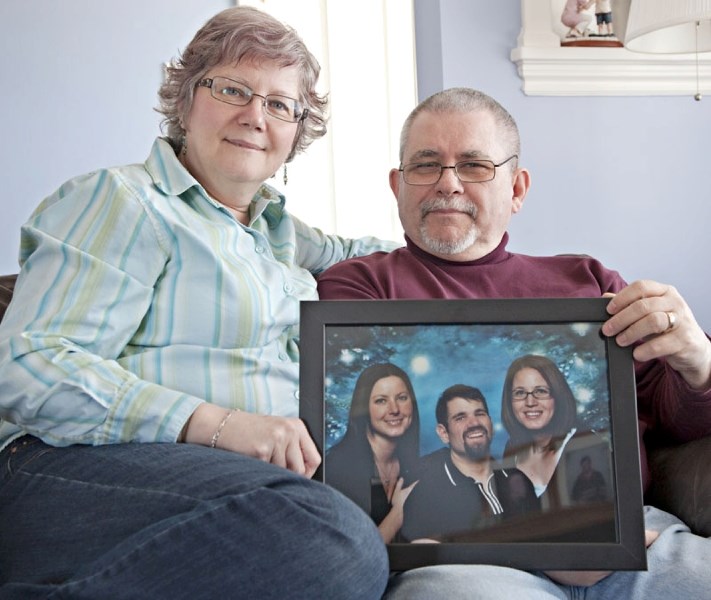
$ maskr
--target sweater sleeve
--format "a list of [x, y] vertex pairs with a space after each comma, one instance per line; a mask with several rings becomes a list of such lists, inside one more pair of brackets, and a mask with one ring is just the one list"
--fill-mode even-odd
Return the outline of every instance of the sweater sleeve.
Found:
[[317, 278], [319, 298], [329, 300], [370, 300], [387, 298], [386, 294], [381, 288], [381, 283], [379, 279], [369, 275], [368, 266], [357, 260], [349, 260], [332, 267]]
[[637, 387], [639, 417], [646, 427], [646, 434], [653, 440], [660, 440], [666, 443], [683, 443], [711, 434], [711, 390], [700, 391], [690, 388], [680, 375], [663, 360], [655, 360], [644, 363], [636, 363], [635, 368]]
[[368, 255], [375, 252], [390, 252], [403, 244], [392, 241], [383, 240], [373, 237], [366, 237], [351, 239], [333, 235], [327, 235], [319, 229], [307, 225], [292, 215], [297, 243], [297, 254], [294, 262], [316, 275], [335, 264], [350, 258]]

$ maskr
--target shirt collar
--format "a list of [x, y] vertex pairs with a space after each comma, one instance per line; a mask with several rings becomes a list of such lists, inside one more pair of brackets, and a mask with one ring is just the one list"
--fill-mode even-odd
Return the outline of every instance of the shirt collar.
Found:
[[[160, 137], [155, 140], [149, 155], [144, 164], [147, 171], [156, 187], [163, 193], [170, 196], [180, 196], [193, 187], [197, 188], [204, 197], [218, 207], [225, 208], [209, 196], [201, 185], [179, 161], [175, 151], [167, 139]], [[256, 193], [252, 201], [254, 205], [252, 222], [263, 214], [269, 228], [275, 228], [279, 224], [284, 215], [285, 197], [274, 188], [264, 183]]]
[[198, 183], [179, 161], [173, 148], [166, 138], [159, 138], [155, 140], [148, 157], [144, 164], [147, 171], [156, 187], [163, 193], [170, 196], [179, 196], [191, 187]]
[[451, 452], [448, 448], [447, 451], [444, 455], [444, 469], [448, 479], [453, 486], [455, 486], [466, 483], [470, 485], [473, 483], [480, 483], [483, 485], [488, 485], [488, 483], [494, 475], [495, 471], [500, 468], [496, 461], [492, 458], [490, 459], [492, 469], [489, 476], [485, 482], [480, 482], [462, 473], [454, 464], [451, 457]]

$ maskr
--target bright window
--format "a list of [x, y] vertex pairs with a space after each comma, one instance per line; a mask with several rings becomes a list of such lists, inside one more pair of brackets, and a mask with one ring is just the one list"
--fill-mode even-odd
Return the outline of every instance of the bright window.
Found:
[[412, 0], [360, 0], [356, 3], [346, 3], [340, 0], [239, 0], [239, 5], [251, 5], [269, 13], [295, 28], [322, 66], [319, 90], [330, 94], [328, 134], [315, 143], [288, 165], [288, 185], [283, 184], [281, 170], [270, 183], [285, 193], [290, 212], [312, 226], [348, 237], [372, 235], [387, 239], [402, 240], [402, 229], [397, 215], [396, 204], [388, 183], [388, 170], [398, 166], [399, 133], [402, 123], [417, 102], [414, 36], [414, 14]]

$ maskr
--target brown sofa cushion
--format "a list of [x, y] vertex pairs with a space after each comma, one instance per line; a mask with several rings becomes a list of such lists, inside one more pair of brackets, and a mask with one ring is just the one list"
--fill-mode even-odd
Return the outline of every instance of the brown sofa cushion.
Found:
[[0, 321], [4, 315], [5, 311], [11, 300], [17, 275], [13, 274], [14, 275], [8, 275], [0, 276]]
[[700, 439], [677, 446], [659, 448], [650, 453], [650, 464], [653, 484], [647, 495], [647, 502], [679, 517], [696, 533], [705, 537], [711, 536], [711, 471], [709, 465], [711, 458], [711, 435]]

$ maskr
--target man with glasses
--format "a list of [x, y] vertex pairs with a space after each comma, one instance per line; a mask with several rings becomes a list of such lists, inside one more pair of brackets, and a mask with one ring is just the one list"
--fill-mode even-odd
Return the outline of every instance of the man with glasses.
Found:
[[402, 535], [408, 540], [434, 539], [438, 541], [465, 541], [474, 531], [491, 526], [508, 517], [540, 509], [533, 485], [518, 469], [498, 469], [490, 456], [490, 448], [494, 433], [487, 403], [481, 391], [471, 386], [456, 384], [446, 389], [439, 398], [436, 406], [437, 434], [445, 447], [423, 458], [423, 466], [418, 475], [418, 481], [405, 504]]
[[[530, 172], [519, 166], [520, 140], [515, 120], [496, 100], [469, 88], [454, 88], [435, 94], [418, 105], [404, 122], [400, 146], [400, 167], [390, 171], [390, 185], [396, 197], [407, 244], [405, 248], [343, 262], [326, 271], [319, 279], [319, 294], [322, 299], [533, 298], [614, 296], [608, 304], [609, 320], [601, 327], [604, 335], [614, 337], [621, 346], [635, 346], [637, 398], [640, 431], [672, 445], [701, 438], [711, 433], [711, 342], [699, 326], [687, 304], [674, 287], [647, 280], [627, 284], [618, 273], [587, 256], [534, 257], [507, 251], [509, 221], [521, 208], [530, 185]], [[645, 513], [649, 572], [584, 573], [558, 572], [548, 577], [497, 567], [444, 565], [408, 571], [391, 582], [390, 598], [460, 597], [466, 592], [467, 598], [530, 597], [533, 590], [557, 599], [568, 586], [586, 585], [585, 598], [647, 598], [681, 594], [687, 597], [705, 597], [711, 587], [711, 540], [692, 534], [680, 518], [648, 506]], [[640, 446], [645, 488], [650, 483], [644, 444]]]

